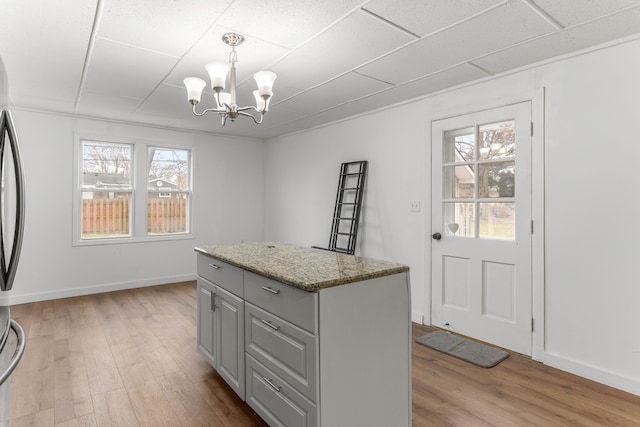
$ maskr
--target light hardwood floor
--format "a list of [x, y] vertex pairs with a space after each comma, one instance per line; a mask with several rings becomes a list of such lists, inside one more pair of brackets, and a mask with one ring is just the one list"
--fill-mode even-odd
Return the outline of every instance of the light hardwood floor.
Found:
[[[196, 296], [195, 281], [175, 284], [13, 306], [12, 315], [24, 328], [28, 338], [25, 356], [11, 380], [11, 427], [28, 426], [138, 426], [266, 426], [232, 391], [196, 351]], [[597, 426], [640, 426], [640, 398], [542, 365], [522, 356], [514, 355], [490, 370], [479, 368], [414, 343], [412, 360], [413, 386], [413, 426]], [[434, 329], [413, 324], [414, 339]]]

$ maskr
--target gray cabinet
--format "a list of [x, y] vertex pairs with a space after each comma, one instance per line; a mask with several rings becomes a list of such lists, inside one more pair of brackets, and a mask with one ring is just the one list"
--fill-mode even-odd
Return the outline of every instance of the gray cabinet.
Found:
[[[197, 348], [235, 392], [244, 400], [245, 393], [244, 313], [244, 301], [241, 297], [244, 287], [242, 270], [228, 264], [205, 257], [198, 256], [198, 315]], [[239, 296], [233, 293], [241, 293]]]
[[410, 354], [411, 345], [409, 275], [404, 272], [308, 291], [282, 283], [268, 277], [235, 267], [203, 254], [198, 253], [198, 349], [232, 388], [271, 426], [301, 427], [332, 426], [411, 426], [411, 403]]

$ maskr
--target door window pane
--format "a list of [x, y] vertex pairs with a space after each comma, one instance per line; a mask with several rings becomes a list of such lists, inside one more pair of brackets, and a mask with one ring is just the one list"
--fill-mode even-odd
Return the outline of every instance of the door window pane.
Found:
[[478, 198], [484, 198], [515, 197], [515, 162], [501, 162], [499, 163], [489, 163], [479, 164], [478, 182], [479, 190]]
[[445, 235], [465, 237], [475, 237], [475, 203], [445, 203], [445, 211], [443, 216], [444, 220], [443, 230]]
[[480, 159], [495, 159], [513, 157], [515, 154], [515, 120], [509, 120], [501, 122], [484, 125], [479, 127], [479, 154]]
[[475, 157], [475, 133], [474, 128], [468, 128], [459, 130], [449, 131], [445, 134], [444, 141], [444, 163], [463, 162], [473, 161]]
[[479, 203], [479, 237], [483, 238], [504, 239], [515, 239], [515, 203]]
[[475, 176], [472, 165], [464, 165], [460, 166], [444, 166], [444, 183], [445, 187], [443, 195], [445, 199], [462, 198], [473, 198], [475, 189]]

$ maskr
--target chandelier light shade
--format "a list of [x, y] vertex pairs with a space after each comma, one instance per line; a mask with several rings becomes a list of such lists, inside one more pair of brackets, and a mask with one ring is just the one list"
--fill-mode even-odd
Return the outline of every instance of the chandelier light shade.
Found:
[[[258, 71], [254, 76], [258, 89], [253, 92], [256, 102], [255, 106], [238, 107], [236, 100], [236, 70], [237, 54], [234, 47], [241, 45], [245, 37], [236, 33], [227, 33], [222, 36], [222, 41], [231, 47], [228, 63], [215, 61], [208, 63], [205, 68], [209, 76], [217, 108], [206, 109], [201, 112], [196, 112], [196, 106], [201, 100], [202, 92], [207, 83], [198, 77], [189, 77], [184, 79], [184, 84], [187, 90], [187, 99], [191, 103], [193, 113], [197, 116], [202, 116], [208, 112], [219, 113], [222, 125], [226, 124], [227, 119], [231, 119], [232, 123], [239, 116], [251, 117], [257, 125], [262, 123], [264, 115], [268, 110], [270, 101], [273, 95], [273, 85], [277, 75], [270, 71]], [[230, 75], [230, 83], [229, 92], [224, 92], [228, 75]], [[252, 109], [256, 114], [249, 113]]]

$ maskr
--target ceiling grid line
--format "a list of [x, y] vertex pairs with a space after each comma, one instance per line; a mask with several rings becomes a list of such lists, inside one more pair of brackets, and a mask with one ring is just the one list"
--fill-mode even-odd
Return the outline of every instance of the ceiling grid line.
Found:
[[84, 61], [79, 85], [74, 104], [74, 113], [77, 113], [78, 107], [86, 81], [88, 68], [94, 51], [96, 35], [102, 16], [103, 4], [103, 0], [97, 0], [97, 4], [90, 36]]

